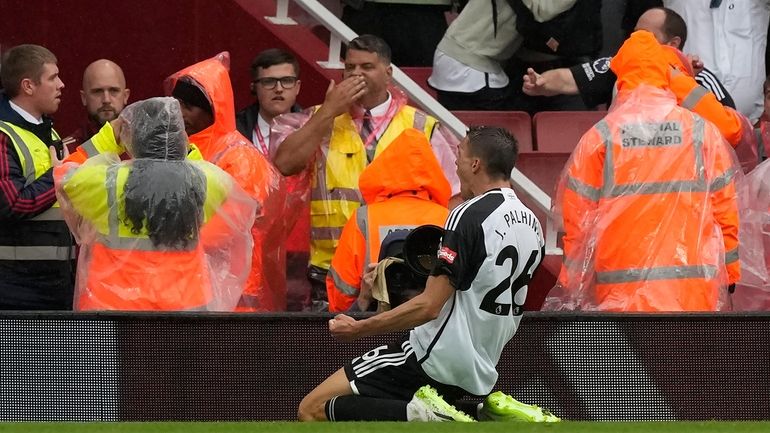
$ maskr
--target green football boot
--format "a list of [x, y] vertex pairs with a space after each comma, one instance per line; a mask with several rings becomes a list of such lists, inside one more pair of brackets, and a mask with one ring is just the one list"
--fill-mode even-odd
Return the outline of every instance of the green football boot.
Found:
[[541, 408], [536, 405], [531, 405], [520, 402], [502, 392], [498, 391], [487, 396], [479, 412], [480, 420], [535, 422], [550, 423], [562, 421], [558, 417], [552, 414], [546, 409]]
[[427, 385], [418, 389], [407, 406], [407, 417], [409, 421], [447, 421], [470, 422], [476, 422], [476, 420], [464, 413], [445, 401], [433, 387]]

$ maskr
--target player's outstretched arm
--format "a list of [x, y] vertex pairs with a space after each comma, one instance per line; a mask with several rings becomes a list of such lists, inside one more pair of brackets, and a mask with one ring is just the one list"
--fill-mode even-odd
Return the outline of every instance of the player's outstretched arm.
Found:
[[329, 328], [332, 335], [342, 341], [351, 341], [361, 337], [411, 329], [436, 318], [446, 302], [453, 294], [455, 290], [446, 275], [429, 277], [424, 292], [394, 309], [363, 320], [356, 320], [343, 314], [337, 316], [329, 321]]

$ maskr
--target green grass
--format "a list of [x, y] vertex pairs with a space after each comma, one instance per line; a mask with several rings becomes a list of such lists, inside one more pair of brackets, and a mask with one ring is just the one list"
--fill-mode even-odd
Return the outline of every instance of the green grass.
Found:
[[143, 433], [147, 432], [180, 433], [247, 433], [262, 432], [273, 433], [296, 432], [319, 433], [388, 433], [392, 432], [423, 433], [503, 432], [510, 433], [567, 433], [637, 433], [682, 433], [725, 432], [734, 433], [770, 431], [770, 422], [565, 422], [554, 425], [546, 425], [515, 423], [486, 423], [470, 424], [448, 423], [319, 423], [305, 424], [290, 422], [214, 423], [196, 423], [181, 422], [177, 423], [0, 423], [0, 432], [5, 433], [21, 432], [52, 433]]

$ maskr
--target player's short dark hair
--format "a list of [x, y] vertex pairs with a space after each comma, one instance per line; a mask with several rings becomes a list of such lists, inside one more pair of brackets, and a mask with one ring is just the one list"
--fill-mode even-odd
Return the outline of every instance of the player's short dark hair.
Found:
[[289, 52], [278, 48], [270, 48], [261, 52], [256, 56], [251, 65], [251, 71], [252, 77], [256, 79], [258, 74], [258, 69], [265, 69], [275, 65], [286, 64], [291, 64], [295, 72], [295, 76], [299, 77], [300, 69], [297, 58]]
[[348, 50], [352, 49], [355, 50], [364, 51], [377, 54], [380, 59], [386, 64], [390, 64], [392, 56], [390, 47], [383, 39], [377, 36], [369, 34], [365, 34], [357, 37], [350, 42], [347, 47]]
[[0, 68], [0, 78], [3, 87], [9, 99], [12, 99], [19, 94], [22, 80], [27, 79], [31, 79], [38, 85], [41, 81], [44, 64], [48, 63], [57, 64], [57, 59], [51, 51], [42, 46], [30, 44], [22, 44], [14, 47], [7, 51], [3, 56]]
[[486, 172], [491, 177], [505, 179], [509, 179], [516, 162], [518, 155], [518, 143], [515, 137], [506, 129], [501, 127], [483, 126], [473, 126], [469, 128], [467, 135], [470, 154], [480, 159], [486, 168]]
[[665, 14], [662, 32], [663, 31], [669, 40], [674, 37], [679, 37], [681, 41], [678, 50], [683, 50], [687, 37], [687, 27], [685, 21], [678, 13], [671, 9], [663, 7], [653, 8], [654, 9], [661, 9]]

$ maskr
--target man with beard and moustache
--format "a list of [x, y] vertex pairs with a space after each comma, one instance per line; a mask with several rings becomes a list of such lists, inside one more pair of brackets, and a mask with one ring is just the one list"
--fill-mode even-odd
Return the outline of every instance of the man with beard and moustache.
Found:
[[74, 152], [78, 146], [97, 133], [104, 123], [116, 119], [129, 100], [130, 90], [126, 86], [125, 76], [121, 68], [115, 63], [107, 59], [99, 59], [88, 65], [84, 72], [80, 94], [83, 105], [86, 109], [88, 116], [87, 121], [63, 140], [67, 145], [70, 152]]
[[64, 85], [60, 78], [56, 55], [42, 46], [28, 44], [16, 46], [4, 53], [0, 75], [4, 90], [0, 95], [0, 276], [0, 309], [21, 310], [71, 310], [74, 284], [73, 241], [56, 200], [52, 168], [61, 164], [61, 157], [54, 148], [59, 136], [53, 128], [50, 116], [58, 110]]

